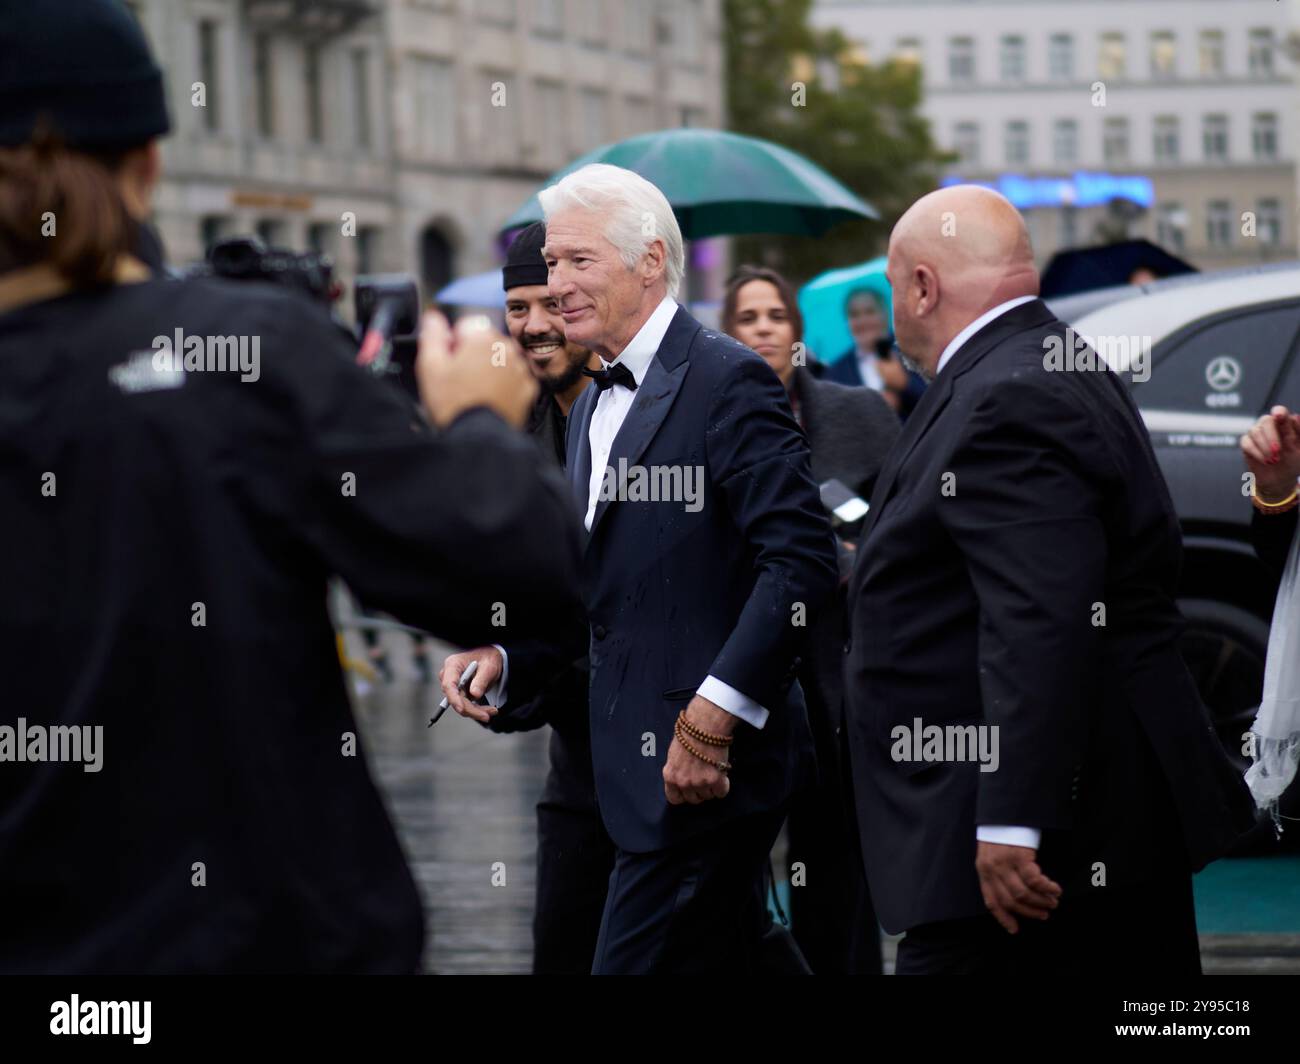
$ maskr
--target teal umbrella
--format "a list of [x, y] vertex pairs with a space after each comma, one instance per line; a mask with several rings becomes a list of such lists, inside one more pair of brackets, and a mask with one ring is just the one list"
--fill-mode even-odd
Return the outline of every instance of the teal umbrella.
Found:
[[[723, 131], [682, 128], [640, 135], [595, 150], [549, 177], [543, 188], [586, 164], [602, 162], [630, 169], [655, 184], [671, 203], [686, 240], [711, 236], [748, 233], [780, 233], [818, 236], [844, 220], [879, 217], [877, 211], [805, 157], [768, 141]], [[543, 219], [535, 194], [502, 225], [505, 232]]]
[[890, 287], [885, 275], [886, 258], [882, 256], [858, 265], [831, 270], [816, 277], [801, 288], [797, 297], [804, 322], [804, 342], [813, 356], [824, 362], [831, 362], [848, 351], [853, 344], [845, 316], [845, 301], [852, 292], [865, 287], [878, 296], [887, 321], [892, 322], [892, 303]]

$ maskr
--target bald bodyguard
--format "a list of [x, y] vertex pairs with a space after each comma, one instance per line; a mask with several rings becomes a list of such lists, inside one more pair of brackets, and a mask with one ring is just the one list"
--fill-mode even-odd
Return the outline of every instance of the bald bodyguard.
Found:
[[[878, 477], [849, 590], [850, 640], [846, 648], [846, 711], [861, 839], [872, 896], [885, 929], [905, 933], [896, 962], [899, 973], [1074, 974], [1105, 970], [1122, 935], [1127, 970], [1197, 973], [1200, 967], [1190, 874], [1225, 852], [1254, 821], [1250, 798], [1216, 738], [1176, 646], [1183, 622], [1174, 603], [1182, 549], [1177, 520], [1139, 415], [1122, 380], [1093, 358], [1063, 372], [1044, 356], [1065, 338], [1066, 328], [1038, 298], [1038, 279], [1025, 222], [1011, 204], [990, 189], [961, 185], [924, 196], [900, 219], [891, 237], [887, 264], [899, 349], [932, 380]], [[995, 769], [980, 751], [999, 751]]]

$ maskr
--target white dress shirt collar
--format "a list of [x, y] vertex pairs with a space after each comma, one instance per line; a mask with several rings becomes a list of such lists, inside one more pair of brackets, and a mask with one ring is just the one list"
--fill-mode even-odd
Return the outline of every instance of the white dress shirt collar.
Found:
[[989, 310], [969, 324], [954, 337], [941, 354], [935, 373], [936, 377], [943, 371], [944, 367], [962, 346], [978, 332], [995, 319], [1012, 309], [1038, 298], [1037, 296], [1022, 296], [1007, 301]]
[[[614, 362], [625, 364], [633, 375], [639, 387], [643, 382], [652, 360], [657, 352], [679, 306], [671, 296], [666, 295]], [[602, 368], [608, 368], [612, 363], [601, 358]]]

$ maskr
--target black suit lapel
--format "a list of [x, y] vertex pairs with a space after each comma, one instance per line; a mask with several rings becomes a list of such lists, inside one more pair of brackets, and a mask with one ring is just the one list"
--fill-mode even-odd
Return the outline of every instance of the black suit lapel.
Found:
[[1054, 317], [1041, 300], [1036, 299], [1006, 312], [982, 328], [955, 352], [945, 370], [928, 388], [909, 417], [880, 474], [870, 501], [870, 511], [860, 539], [863, 544], [889, 499], [897, 477], [906, 459], [949, 401], [956, 380], [970, 370], [992, 350], [1012, 336], [1024, 330], [1049, 323]]
[[[637, 390], [632, 407], [628, 412], [612, 444], [607, 464], [617, 472], [622, 458], [629, 467], [637, 463], [663, 422], [686, 375], [690, 362], [683, 360], [671, 371], [665, 369], [657, 354], [652, 360], [644, 378]], [[600, 499], [597, 504], [590, 531], [593, 537], [612, 499]], [[588, 444], [586, 451], [590, 471], [590, 448]]]

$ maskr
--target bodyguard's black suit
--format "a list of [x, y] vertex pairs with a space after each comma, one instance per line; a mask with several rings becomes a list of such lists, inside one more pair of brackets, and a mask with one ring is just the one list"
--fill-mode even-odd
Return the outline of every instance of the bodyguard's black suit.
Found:
[[[705, 329], [679, 307], [610, 450], [609, 465], [702, 467], [700, 508], [689, 513], [681, 501], [600, 501], [584, 548], [583, 579], [590, 629], [590, 712], [593, 761], [601, 815], [618, 849], [628, 854], [682, 854], [694, 844], [716, 855], [741, 836], [759, 837], [756, 818], [777, 820], [791, 793], [813, 776], [813, 749], [802, 691], [794, 681], [796, 656], [807, 628], [800, 625], [835, 590], [836, 572], [832, 536], [809, 470], [808, 447], [775, 374], [756, 354], [729, 338]], [[677, 716], [711, 674], [771, 711], [764, 729], [739, 724], [731, 750], [731, 790], [726, 798], [671, 807], [664, 795], [662, 772]], [[593, 387], [581, 396], [569, 416], [566, 468], [581, 512], [587, 507], [591, 460], [588, 434], [597, 392]], [[555, 664], [553, 647], [507, 642], [510, 696], [526, 696]], [[653, 922], [654, 912], [631, 915], [633, 886], [616, 873], [605, 921], [621, 903], [623, 917]], [[654, 888], [642, 880], [640, 899], [655, 897]]]
[[[872, 896], [885, 929], [895, 932], [985, 915], [974, 866], [977, 824], [1041, 828], [1040, 864], [1064, 889], [1062, 909], [1104, 896], [1108, 905], [1129, 895], [1131, 917], [1146, 884], [1171, 884], [1178, 897], [1146, 896], [1153, 910], [1176, 905], [1184, 917], [1170, 938], [1184, 946], [1191, 915], [1188, 873], [1222, 854], [1254, 820], [1245, 786], [1220, 747], [1176, 645], [1182, 622], [1174, 601], [1182, 550], [1176, 518], [1139, 415], [1121, 381], [1109, 372], [1047, 372], [1044, 344], [1066, 330], [1037, 299], [1006, 312], [967, 341], [928, 389], [879, 475], [850, 588], [851, 644], [846, 647], [847, 712], [860, 828]], [[1000, 768], [984, 774], [976, 763], [897, 762], [891, 759], [891, 728], [925, 724], [987, 724], [999, 727]], [[1056, 912], [1021, 941], [1068, 926]], [[995, 927], [984, 945], [1010, 939]]]

